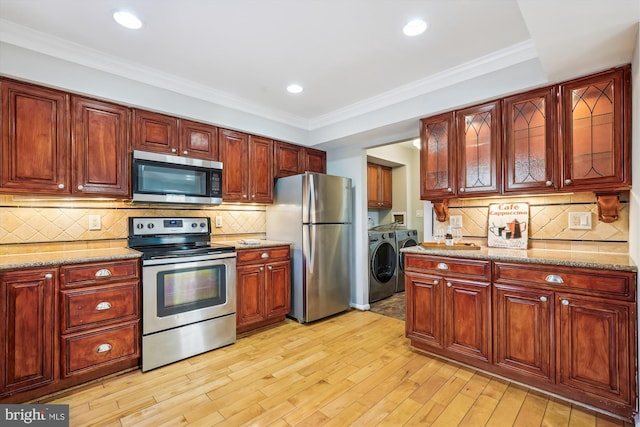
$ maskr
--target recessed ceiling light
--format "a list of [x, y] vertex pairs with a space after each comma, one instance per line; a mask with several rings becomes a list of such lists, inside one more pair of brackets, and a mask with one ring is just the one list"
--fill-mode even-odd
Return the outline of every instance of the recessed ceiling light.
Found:
[[427, 24], [424, 20], [420, 19], [414, 19], [406, 24], [403, 28], [404, 34], [408, 36], [416, 36], [423, 33], [427, 28]]
[[291, 85], [287, 86], [287, 91], [291, 93], [296, 94], [300, 93], [303, 91], [303, 87], [301, 85], [295, 84], [289, 84]]
[[125, 11], [118, 11], [113, 14], [113, 19], [121, 25], [127, 28], [132, 29], [139, 29], [142, 27], [142, 23], [140, 19], [132, 13]]

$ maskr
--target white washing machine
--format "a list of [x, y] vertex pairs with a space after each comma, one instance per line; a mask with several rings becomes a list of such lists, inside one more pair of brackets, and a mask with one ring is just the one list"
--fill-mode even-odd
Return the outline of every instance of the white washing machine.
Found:
[[397, 255], [395, 231], [369, 231], [369, 303], [374, 302], [388, 297], [394, 294], [397, 283], [397, 264], [398, 260]]
[[405, 290], [404, 263], [404, 253], [401, 252], [400, 249], [413, 246], [417, 246], [418, 244], [417, 230], [413, 229], [408, 229], [404, 230], [396, 230], [396, 245], [398, 257], [397, 266], [397, 282], [395, 292], [401, 292]]

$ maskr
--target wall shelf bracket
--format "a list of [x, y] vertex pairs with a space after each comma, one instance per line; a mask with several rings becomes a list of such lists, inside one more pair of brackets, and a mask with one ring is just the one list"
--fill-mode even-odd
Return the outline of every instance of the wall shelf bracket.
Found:
[[442, 222], [447, 221], [449, 216], [448, 207], [448, 199], [443, 199], [441, 200], [434, 200], [432, 201], [434, 212], [435, 212], [437, 221]]
[[618, 216], [620, 201], [620, 193], [594, 193], [597, 199], [598, 215], [599, 220], [605, 223], [611, 223], [618, 220]]

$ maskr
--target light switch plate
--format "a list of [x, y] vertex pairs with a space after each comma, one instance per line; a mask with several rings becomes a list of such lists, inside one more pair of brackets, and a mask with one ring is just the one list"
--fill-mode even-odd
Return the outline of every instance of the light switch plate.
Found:
[[569, 229], [573, 229], [590, 230], [592, 229], [591, 212], [568, 212], [568, 225]]
[[223, 221], [222, 216], [216, 216], [215, 219], [215, 226], [216, 228], [220, 228], [223, 227]]
[[88, 215], [88, 224], [89, 230], [100, 230], [101, 228], [101, 219], [100, 215]]

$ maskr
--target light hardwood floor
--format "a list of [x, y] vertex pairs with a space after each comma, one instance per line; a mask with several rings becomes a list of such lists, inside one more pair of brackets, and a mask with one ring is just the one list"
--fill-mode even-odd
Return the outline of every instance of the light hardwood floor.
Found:
[[411, 351], [404, 335], [404, 322], [370, 312], [351, 311], [307, 326], [288, 320], [276, 326], [239, 339], [235, 344], [145, 373], [136, 371], [96, 383], [49, 402], [70, 404], [70, 426], [241, 426], [403, 426], [431, 425], [436, 426], [627, 426], [631, 425], [545, 396], [536, 392], [458, 365]]

